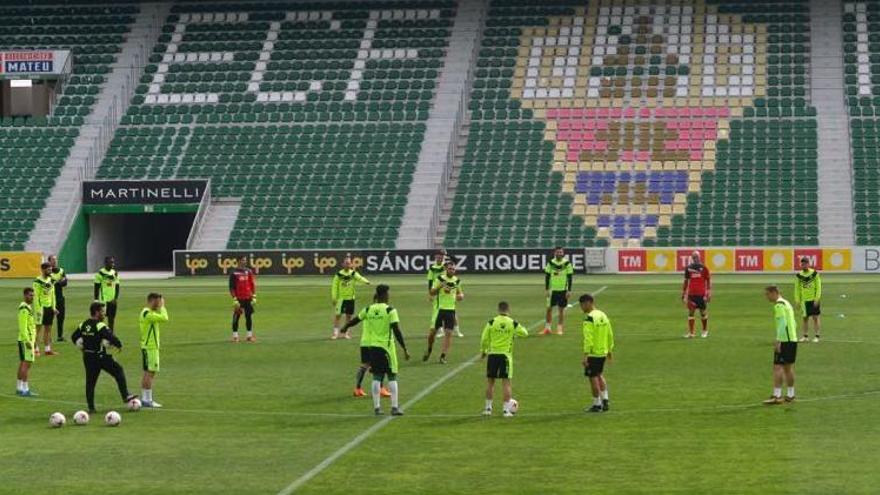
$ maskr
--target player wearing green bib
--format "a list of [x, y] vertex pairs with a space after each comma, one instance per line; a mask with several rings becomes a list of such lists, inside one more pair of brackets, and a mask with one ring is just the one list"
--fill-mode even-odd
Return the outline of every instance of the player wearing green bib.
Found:
[[[342, 261], [343, 268], [334, 275], [331, 287], [331, 293], [332, 303], [335, 309], [333, 327], [332, 340], [336, 340], [340, 336], [339, 327], [340, 318], [344, 313], [346, 323], [350, 321], [355, 311], [355, 288], [357, 284], [363, 284], [370, 285], [369, 280], [364, 277], [352, 268], [352, 261], [350, 257], [346, 256]], [[342, 335], [347, 339], [351, 338], [351, 334], [345, 333]]]
[[593, 400], [592, 406], [586, 409], [587, 412], [601, 412], [609, 410], [609, 401], [607, 384], [604, 375], [604, 367], [606, 360], [611, 362], [614, 345], [613, 329], [610, 321], [605, 313], [595, 308], [594, 297], [588, 293], [579, 297], [580, 306], [585, 316], [583, 324], [583, 346], [584, 358], [583, 363], [585, 374], [589, 381]]
[[[42, 340], [46, 356], [52, 356], [58, 354], [51, 348], [51, 334], [52, 326], [56, 313], [56, 295], [54, 285], [55, 281], [52, 277], [50, 263], [45, 262], [40, 265], [41, 274], [33, 282], [33, 287], [35, 300], [34, 307], [37, 324], [37, 340]], [[38, 349], [34, 352], [38, 355]]]
[[115, 330], [115, 318], [117, 311], [117, 303], [120, 292], [120, 279], [118, 271], [115, 268], [115, 258], [111, 256], [107, 256], [104, 261], [104, 265], [96, 274], [94, 278], [94, 300], [105, 304], [108, 325], [111, 330]]
[[142, 381], [142, 393], [141, 402], [144, 407], [159, 408], [163, 406], [153, 400], [152, 390], [155, 377], [160, 369], [160, 323], [165, 323], [169, 321], [169, 317], [162, 295], [157, 293], [150, 293], [147, 297], [147, 306], [142, 309], [139, 316], [140, 338], [140, 343], [142, 354], [142, 361], [144, 373]]
[[803, 335], [799, 342], [809, 342], [809, 322], [812, 317], [814, 329], [814, 337], [813, 342], [817, 344], [820, 340], [821, 325], [820, 320], [821, 311], [820, 308], [820, 303], [822, 292], [822, 282], [819, 272], [810, 266], [810, 259], [804, 256], [800, 261], [801, 269], [796, 275], [795, 292], [794, 298], [795, 304], [799, 306], [803, 319]]
[[30, 397], [38, 395], [30, 391], [29, 387], [28, 378], [30, 368], [35, 360], [36, 332], [36, 326], [33, 306], [34, 298], [34, 290], [26, 287], [23, 291], [23, 299], [18, 308], [18, 336], [17, 343], [20, 363], [17, 372], [16, 395], [24, 397]]
[[542, 335], [551, 335], [552, 315], [554, 306], [558, 309], [557, 329], [556, 333], [560, 335], [564, 334], [564, 312], [567, 306], [571, 291], [574, 271], [572, 264], [565, 256], [563, 248], [557, 246], [554, 250], [554, 258], [549, 261], [545, 267], [545, 295], [547, 302], [545, 325]]
[[493, 408], [493, 400], [495, 380], [501, 378], [503, 387], [503, 417], [511, 417], [515, 414], [512, 408], [513, 403], [511, 379], [513, 378], [513, 346], [515, 337], [527, 337], [529, 331], [509, 316], [509, 304], [503, 301], [498, 303], [498, 315], [488, 321], [482, 332], [480, 347], [482, 358], [487, 358], [487, 380], [486, 403], [483, 415], [491, 416]]
[[56, 303], [56, 316], [57, 342], [64, 342], [64, 326], [66, 314], [66, 302], [63, 290], [68, 285], [68, 281], [65, 270], [59, 266], [57, 256], [51, 254], [47, 260], [51, 266], [51, 274], [54, 284]]
[[399, 390], [397, 378], [398, 366], [396, 343], [400, 344], [406, 360], [410, 358], [399, 323], [399, 316], [397, 310], [390, 306], [389, 286], [383, 284], [377, 286], [374, 298], [374, 303], [360, 311], [357, 316], [346, 324], [341, 331], [345, 332], [351, 327], [363, 322], [364, 326], [363, 335], [368, 336], [366, 341], [362, 340], [362, 345], [367, 343], [369, 364], [373, 375], [372, 392], [374, 411], [376, 415], [382, 415], [380, 391], [383, 379], [387, 376], [391, 399], [391, 415], [396, 416], [404, 415], [399, 406]]
[[[774, 363], [773, 376], [774, 386], [772, 396], [762, 403], [769, 405], [776, 405], [785, 402], [793, 402], [795, 398], [795, 379], [794, 366], [796, 359], [798, 341], [795, 315], [792, 305], [782, 297], [779, 288], [775, 286], [767, 286], [765, 290], [765, 296], [774, 306], [774, 317], [776, 336], [774, 344]], [[782, 386], [784, 380], [787, 386], [787, 393], [783, 400], [782, 395]]]
[[437, 277], [430, 292], [437, 300], [437, 315], [433, 326], [428, 333], [428, 346], [422, 361], [427, 361], [431, 355], [436, 337], [436, 331], [442, 328], [444, 332], [441, 355], [439, 361], [442, 365], [447, 363], [447, 356], [450, 348], [454, 328], [456, 324], [456, 303], [464, 299], [464, 294], [461, 288], [461, 280], [455, 275], [456, 269], [455, 261], [446, 261], [446, 271]]

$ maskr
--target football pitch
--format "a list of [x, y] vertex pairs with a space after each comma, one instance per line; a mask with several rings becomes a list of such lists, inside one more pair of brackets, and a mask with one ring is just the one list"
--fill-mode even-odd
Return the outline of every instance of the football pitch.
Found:
[[[371, 282], [391, 284], [391, 302], [398, 310], [412, 361], [401, 361], [400, 382], [404, 418], [374, 418], [370, 399], [350, 396], [359, 359], [358, 327], [352, 340], [329, 341], [331, 326], [330, 277], [259, 278], [255, 345], [229, 343], [230, 299], [225, 278], [126, 281], [124, 273], [116, 332], [126, 346], [116, 357], [124, 366], [132, 392], [140, 392], [141, 359], [138, 347], [137, 313], [148, 290], [164, 293], [171, 320], [162, 330], [162, 366], [153, 394], [166, 408], [124, 414], [120, 428], [104, 427], [101, 413], [86, 427], [72, 426], [72, 412], [85, 408], [81, 354], [69, 343], [58, 344], [61, 356], [37, 358], [29, 383], [41, 396], [27, 400], [14, 396], [16, 310], [25, 281], [0, 281], [5, 332], [0, 353], [0, 493], [225, 493], [346, 493], [527, 493], [877, 493], [880, 482], [880, 346], [877, 277], [825, 274], [823, 288], [823, 342], [800, 345], [797, 363], [797, 403], [768, 407], [760, 404], [771, 392], [772, 309], [761, 288], [777, 282], [791, 300], [794, 275], [714, 276], [709, 339], [684, 340], [686, 312], [680, 301], [681, 276], [575, 276], [574, 296], [597, 291], [597, 306], [610, 316], [615, 330], [615, 361], [605, 368], [612, 410], [598, 415], [582, 412], [590, 401], [582, 367], [581, 313], [577, 305], [568, 309], [565, 336], [536, 336], [544, 317], [543, 275], [461, 275], [466, 296], [458, 311], [464, 338], [455, 338], [448, 365], [421, 362], [430, 310], [424, 276], [370, 276]], [[479, 333], [501, 299], [511, 303], [513, 317], [530, 328], [532, 336], [516, 341], [514, 393], [521, 406], [516, 418], [502, 419], [498, 390], [494, 417], [482, 418], [485, 365], [479, 358]], [[92, 282], [73, 281], [67, 291], [67, 335], [84, 319]], [[111, 376], [98, 381], [98, 411], [123, 410]], [[68, 425], [51, 430], [46, 420], [54, 410], [66, 414]], [[370, 302], [373, 287], [358, 287], [358, 307]]]

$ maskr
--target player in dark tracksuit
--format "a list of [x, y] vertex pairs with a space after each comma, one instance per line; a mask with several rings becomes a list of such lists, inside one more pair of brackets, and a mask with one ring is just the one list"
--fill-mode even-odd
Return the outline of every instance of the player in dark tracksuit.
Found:
[[83, 360], [86, 376], [86, 396], [90, 414], [95, 412], [94, 391], [101, 371], [105, 371], [115, 378], [122, 400], [126, 403], [137, 397], [129, 394], [124, 370], [107, 351], [106, 344], [121, 351], [122, 343], [104, 322], [104, 304], [96, 301], [90, 305], [90, 318], [81, 323], [71, 337], [72, 342], [83, 351]]
[[64, 325], [66, 312], [65, 299], [63, 289], [68, 285], [68, 281], [65, 270], [59, 266], [57, 256], [53, 255], [48, 257], [48, 261], [51, 266], [51, 276], [54, 281], [54, 285], [56, 300], [56, 304], [57, 342], [64, 342]]

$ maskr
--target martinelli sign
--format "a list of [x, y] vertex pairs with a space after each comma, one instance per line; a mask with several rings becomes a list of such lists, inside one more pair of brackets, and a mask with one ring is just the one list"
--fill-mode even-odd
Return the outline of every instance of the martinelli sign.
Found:
[[84, 181], [82, 202], [86, 205], [142, 205], [175, 204], [196, 204], [200, 202], [208, 186], [208, 180], [160, 180], [158, 181]]

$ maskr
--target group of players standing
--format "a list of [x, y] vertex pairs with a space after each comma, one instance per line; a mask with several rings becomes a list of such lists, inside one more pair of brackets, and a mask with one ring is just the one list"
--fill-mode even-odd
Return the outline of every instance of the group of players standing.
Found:
[[[80, 323], [71, 336], [71, 341], [81, 351], [85, 370], [85, 391], [89, 412], [95, 412], [94, 392], [101, 370], [115, 378], [122, 400], [129, 404], [138, 396], [129, 393], [124, 369], [111, 354], [121, 352], [123, 345], [114, 331], [120, 290], [120, 279], [113, 257], [105, 257], [104, 264], [94, 276], [93, 301], [89, 306], [89, 317]], [[21, 397], [33, 397], [38, 395], [29, 386], [29, 372], [37, 357], [41, 356], [38, 337], [42, 337], [43, 353], [47, 358], [60, 354], [51, 347], [52, 325], [57, 321], [57, 342], [65, 342], [64, 327], [66, 309], [64, 289], [68, 284], [67, 274], [58, 264], [57, 257], [51, 256], [40, 267], [40, 275], [35, 278], [31, 287], [23, 288], [23, 299], [18, 308], [18, 362], [16, 394]], [[141, 382], [141, 405], [145, 407], [163, 407], [152, 398], [153, 383], [160, 366], [160, 325], [169, 320], [163, 296], [157, 293], [149, 293], [146, 306], [139, 313], [141, 361], [144, 373]]]

